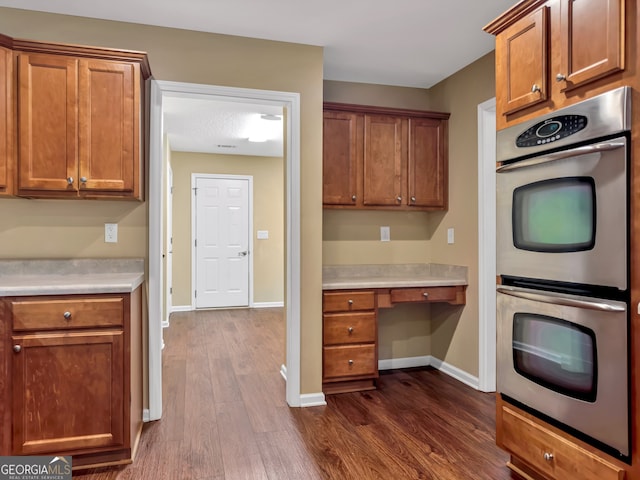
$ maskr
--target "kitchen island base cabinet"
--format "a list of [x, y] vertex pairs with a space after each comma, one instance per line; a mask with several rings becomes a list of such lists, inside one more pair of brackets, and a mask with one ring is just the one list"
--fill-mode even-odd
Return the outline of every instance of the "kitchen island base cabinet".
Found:
[[120, 294], [19, 297], [3, 298], [6, 320], [12, 325], [9, 357], [11, 381], [11, 449], [3, 454], [20, 455], [72, 455], [74, 468], [130, 463], [141, 432], [142, 422], [142, 386], [141, 289], [139, 286], [132, 294]]

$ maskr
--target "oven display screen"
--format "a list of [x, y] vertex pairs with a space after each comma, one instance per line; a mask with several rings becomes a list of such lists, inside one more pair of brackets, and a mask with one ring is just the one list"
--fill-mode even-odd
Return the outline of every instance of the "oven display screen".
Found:
[[566, 177], [535, 182], [516, 188], [513, 193], [513, 208], [512, 212], [513, 242], [515, 247], [522, 250], [550, 253], [574, 252], [590, 250], [595, 246], [596, 211], [595, 183], [592, 177]]
[[597, 361], [595, 335], [592, 330], [553, 317], [527, 313], [515, 313], [513, 324], [513, 350], [514, 368], [518, 373], [543, 386], [559, 393], [589, 402], [595, 402], [597, 391]]

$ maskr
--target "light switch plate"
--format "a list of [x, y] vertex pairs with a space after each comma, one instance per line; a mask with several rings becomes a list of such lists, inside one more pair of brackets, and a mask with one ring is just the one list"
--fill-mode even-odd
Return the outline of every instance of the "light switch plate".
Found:
[[258, 230], [257, 233], [257, 239], [268, 239], [269, 237], [269, 232], [266, 230]]
[[386, 242], [390, 241], [390, 227], [388, 226], [381, 226], [380, 229], [380, 240], [384, 242]]
[[454, 244], [454, 228], [448, 228], [447, 233], [447, 240], [448, 244]]
[[117, 243], [118, 239], [118, 225], [114, 223], [105, 223], [105, 236], [104, 241], [107, 243]]

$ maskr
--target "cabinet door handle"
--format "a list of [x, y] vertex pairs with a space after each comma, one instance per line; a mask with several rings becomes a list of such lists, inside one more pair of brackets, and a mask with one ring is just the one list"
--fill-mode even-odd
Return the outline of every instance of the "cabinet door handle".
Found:
[[545, 452], [543, 456], [544, 460], [548, 462], [550, 462], [554, 459], [554, 455], [552, 453], [546, 452]]
[[16, 353], [20, 353], [21, 351], [21, 346], [19, 345], [14, 345], [13, 347], [13, 351]]
[[80, 178], [80, 182], [82, 183], [86, 183], [88, 179], [86, 178], [88, 177], [84, 177], [84, 176]]
[[353, 333], [354, 329], [353, 327], [348, 327], [348, 333], [351, 334]]
[[64, 312], [63, 316], [66, 320], [70, 320], [72, 316], [71, 312], [67, 311], [65, 312]]
[[427, 298], [429, 295], [429, 293], [427, 292], [423, 292], [423, 297]]
[[354, 303], [352, 299], [349, 299], [348, 302], [349, 305], [353, 305], [353, 303]]
[[531, 91], [532, 93], [541, 92], [541, 89], [539, 85], [535, 84], [533, 84]]
[[399, 202], [403, 201], [402, 200], [402, 197], [401, 196], [397, 196], [396, 200]]
[[357, 197], [355, 196], [357, 195], [352, 195], [351, 199], [355, 202]]
[[561, 82], [566, 80], [566, 76], [560, 73], [558, 73], [555, 78], [557, 82]]
[[416, 197], [414, 196], [411, 197], [411, 202], [414, 203], [416, 202]]
[[68, 185], [72, 185], [74, 181], [73, 176], [72, 178], [71, 176], [67, 178], [67, 181]]

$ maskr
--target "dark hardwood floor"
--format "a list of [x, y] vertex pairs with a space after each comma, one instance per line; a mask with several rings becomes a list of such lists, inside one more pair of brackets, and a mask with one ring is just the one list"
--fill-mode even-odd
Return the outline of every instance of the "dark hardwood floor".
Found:
[[285, 326], [282, 309], [251, 309], [244, 310], [206, 311], [172, 314], [170, 329], [164, 330], [163, 375], [164, 404], [162, 420], [145, 425], [136, 460], [131, 466], [74, 472], [74, 478], [89, 480], [133, 479], [138, 480], [229, 480], [242, 479], [305, 480], [310, 479], [361, 480], [377, 479], [490, 480], [516, 479], [505, 466], [507, 455], [495, 446], [494, 430], [495, 402], [493, 394], [480, 393], [433, 369], [421, 368], [381, 372], [379, 387], [376, 391], [328, 396], [326, 407], [290, 408], [285, 403], [285, 384], [278, 371], [284, 357]]

